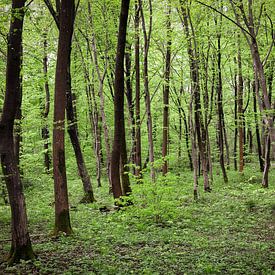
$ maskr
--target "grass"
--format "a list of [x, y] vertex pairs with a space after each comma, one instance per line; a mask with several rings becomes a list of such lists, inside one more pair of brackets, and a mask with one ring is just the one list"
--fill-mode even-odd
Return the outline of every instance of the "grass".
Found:
[[[263, 189], [260, 185], [260, 175], [251, 168], [247, 168], [245, 174], [241, 175], [229, 170], [229, 183], [226, 185], [222, 183], [221, 175], [216, 175], [212, 193], [200, 193], [199, 201], [194, 203], [192, 188], [192, 175], [189, 171], [178, 175], [170, 174], [165, 178], [159, 177], [156, 184], [152, 184], [146, 180], [144, 184], [133, 184], [133, 205], [118, 210], [113, 209], [106, 182], [103, 188], [95, 190], [97, 199], [95, 204], [82, 205], [78, 203], [82, 194], [81, 183], [71, 175], [69, 183], [71, 210], [71, 219], [74, 232], [74, 236], [55, 239], [50, 237], [54, 219], [52, 180], [45, 175], [27, 185], [26, 194], [30, 230], [34, 249], [39, 257], [34, 263], [26, 262], [10, 267], [3, 262], [0, 266], [0, 274], [275, 274], [274, 234], [275, 230], [275, 187], [274, 183], [275, 171], [270, 174], [270, 189]], [[8, 206], [0, 205], [0, 262], [4, 260], [4, 255], [9, 252], [10, 242], [5, 240], [10, 239], [9, 226], [10, 214]], [[111, 211], [103, 212], [98, 209], [104, 206]]]

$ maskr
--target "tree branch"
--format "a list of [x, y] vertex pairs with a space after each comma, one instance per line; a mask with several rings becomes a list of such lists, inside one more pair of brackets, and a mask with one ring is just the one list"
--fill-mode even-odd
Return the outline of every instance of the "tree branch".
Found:
[[230, 21], [237, 26], [243, 31], [251, 37], [253, 38], [253, 37], [249, 31], [248, 31], [244, 28], [238, 23], [215, 8], [199, 1], [197, 0], [196, 1], [196, 2], [204, 6], [213, 10], [221, 15]]
[[50, 0], [44, 0], [44, 2], [48, 8], [48, 9], [52, 16], [56, 24], [58, 29], [59, 29], [59, 21], [57, 13], [54, 9], [52, 4]]

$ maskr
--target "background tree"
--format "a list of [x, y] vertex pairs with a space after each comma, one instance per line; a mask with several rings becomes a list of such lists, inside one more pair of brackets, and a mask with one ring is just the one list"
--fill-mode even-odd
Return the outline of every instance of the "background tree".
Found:
[[19, 262], [21, 259], [26, 260], [33, 259], [35, 255], [32, 248], [27, 225], [27, 215], [22, 183], [20, 177], [18, 162], [14, 150], [14, 126], [16, 114], [21, 108], [21, 100], [22, 92], [21, 81], [22, 49], [22, 38], [23, 24], [25, 13], [25, 0], [20, 1], [13, 1], [12, 5], [10, 29], [8, 39], [7, 61], [6, 72], [6, 87], [5, 98], [0, 123], [0, 151], [2, 168], [8, 192], [12, 215], [11, 220], [11, 226], [12, 240], [10, 253], [8, 259], [9, 263]]

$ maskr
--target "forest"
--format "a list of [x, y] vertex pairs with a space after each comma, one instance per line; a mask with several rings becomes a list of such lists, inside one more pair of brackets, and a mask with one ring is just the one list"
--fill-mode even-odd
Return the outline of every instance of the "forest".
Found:
[[0, 183], [0, 274], [274, 274], [275, 270], [275, 110], [274, 75], [275, 65], [275, 0], [72, 0], [0, 0], [0, 154], [1, 160]]

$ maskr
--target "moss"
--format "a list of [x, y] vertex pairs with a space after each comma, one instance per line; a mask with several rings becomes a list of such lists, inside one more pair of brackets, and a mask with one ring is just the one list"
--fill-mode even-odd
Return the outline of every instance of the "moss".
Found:
[[55, 227], [53, 233], [54, 236], [58, 236], [61, 231], [67, 235], [69, 235], [73, 234], [73, 231], [71, 227], [70, 221], [69, 210], [65, 210], [61, 212], [58, 217], [56, 217], [55, 223]]

